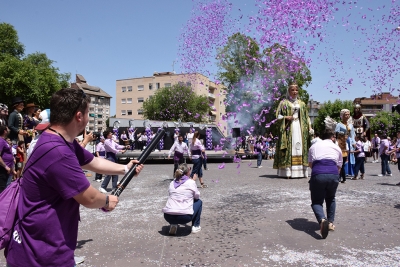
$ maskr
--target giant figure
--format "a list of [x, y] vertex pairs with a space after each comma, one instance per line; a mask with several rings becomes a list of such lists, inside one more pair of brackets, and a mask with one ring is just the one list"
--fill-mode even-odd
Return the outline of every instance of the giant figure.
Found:
[[299, 89], [297, 84], [290, 84], [287, 91], [286, 97], [287, 98], [281, 101], [276, 112], [277, 120], [278, 120], [277, 124], [279, 128], [279, 134], [276, 149], [276, 154], [274, 160], [273, 168], [278, 170], [278, 176], [281, 177], [291, 178], [300, 177], [308, 177], [308, 160], [309, 134], [313, 134], [313, 131], [308, 113], [308, 109], [305, 103], [298, 98]]

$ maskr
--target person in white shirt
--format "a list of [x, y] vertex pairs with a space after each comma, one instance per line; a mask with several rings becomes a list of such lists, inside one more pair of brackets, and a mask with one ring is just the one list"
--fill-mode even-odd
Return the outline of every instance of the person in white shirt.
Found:
[[194, 128], [190, 128], [189, 133], [186, 134], [186, 138], [188, 141], [189, 147], [192, 142], [194, 134], [193, 129]]
[[169, 235], [175, 235], [178, 229], [178, 224], [186, 224], [190, 222], [192, 223], [192, 233], [197, 233], [201, 231], [200, 220], [202, 209], [202, 202], [200, 199], [200, 193], [195, 183], [196, 175], [192, 178], [189, 177], [191, 170], [185, 163], [180, 165], [175, 174], [175, 179], [170, 183], [169, 190], [169, 196], [166, 205], [162, 210], [165, 219], [170, 225]]
[[193, 167], [191, 175], [191, 179], [196, 173], [199, 178], [200, 183], [202, 188], [206, 188], [207, 186], [205, 185], [203, 180], [202, 163], [203, 158], [202, 157], [202, 152], [205, 152], [205, 148], [199, 138], [200, 134], [197, 130], [194, 134], [192, 142], [190, 145], [190, 152], [191, 159], [193, 163]]
[[188, 146], [183, 141], [183, 136], [179, 134], [178, 141], [179, 142], [175, 142], [171, 148], [168, 154], [168, 159], [170, 159], [171, 154], [174, 153], [174, 172], [173, 170], [174, 175], [180, 164], [184, 163], [184, 155], [185, 153], [190, 156]]
[[369, 140], [367, 136], [364, 136], [363, 145], [364, 150], [365, 154], [365, 162], [367, 162], [367, 158], [372, 156], [371, 155], [372, 144]]
[[315, 133], [314, 137], [311, 141], [311, 145], [312, 145], [317, 142], [322, 140], [320, 139], [319, 134], [320, 133]]

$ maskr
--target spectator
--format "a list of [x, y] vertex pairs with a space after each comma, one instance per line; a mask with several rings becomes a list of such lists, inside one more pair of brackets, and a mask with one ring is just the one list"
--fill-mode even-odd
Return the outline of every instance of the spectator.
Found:
[[365, 161], [365, 157], [364, 148], [361, 139], [362, 138], [358, 135], [355, 136], [356, 145], [355, 152], [354, 150], [355, 158], [354, 177], [353, 176], [352, 180], [357, 180], [359, 171], [361, 172], [360, 179], [364, 179], [365, 170], [364, 165]]
[[25, 150], [25, 145], [24, 141], [18, 141], [17, 147], [16, 164], [15, 170], [16, 172], [16, 178], [20, 178], [22, 171], [25, 159], [24, 160]]
[[176, 178], [170, 183], [169, 190], [169, 196], [166, 205], [162, 210], [163, 211], [165, 220], [170, 224], [169, 235], [175, 235], [178, 229], [178, 224], [186, 224], [190, 222], [192, 223], [192, 233], [197, 233], [201, 231], [200, 220], [202, 209], [202, 201], [199, 199], [200, 193], [195, 183], [196, 175], [191, 179], [189, 177], [191, 170], [185, 163], [180, 165], [179, 166], [174, 176]]
[[6, 140], [9, 130], [7, 126], [3, 125], [0, 125], [0, 156], [1, 154], [0, 161], [0, 194], [7, 186], [7, 185], [11, 180], [14, 174], [14, 156], [13, 156], [11, 148], [9, 144]]
[[[119, 145], [112, 140], [112, 136], [113, 136], [112, 132], [108, 130], [107, 130], [102, 133], [105, 139], [104, 145], [106, 160], [113, 162], [117, 162], [116, 154], [119, 152], [123, 153], [127, 150], [125, 146]], [[115, 175], [107, 175], [101, 185], [99, 189], [99, 191], [103, 193], [107, 193], [107, 187], [111, 178], [112, 178], [112, 189], [116, 189], [118, 180], [118, 175], [113, 174]]]
[[168, 159], [170, 159], [171, 154], [174, 153], [174, 168], [173, 175], [175, 175], [176, 171], [180, 165], [184, 163], [184, 156], [185, 152], [187, 155], [189, 152], [188, 146], [183, 141], [183, 136], [181, 135], [179, 135], [178, 140], [178, 142], [174, 143], [170, 150], [168, 154]]
[[200, 184], [201, 184], [201, 188], [205, 188], [208, 186], [206, 185], [205, 185], [202, 176], [203, 178], [202, 165], [202, 159], [203, 159], [201, 155], [202, 152], [205, 152], [205, 148], [199, 138], [200, 137], [200, 133], [196, 130], [193, 137], [192, 144], [190, 144], [190, 150], [189, 154], [193, 163], [193, 168], [192, 172], [190, 176], [192, 179], [195, 174], [198, 176]]
[[364, 143], [363, 143], [365, 155], [365, 162], [367, 163], [368, 158], [372, 156], [372, 145], [367, 136], [364, 136]]
[[23, 128], [26, 132], [26, 134], [24, 137], [25, 145], [29, 144], [32, 140], [34, 137], [35, 133], [34, 129], [39, 123], [33, 118], [34, 112], [37, 107], [34, 103], [29, 103], [24, 107], [25, 113], [25, 114], [23, 118]]
[[262, 168], [261, 163], [262, 163], [262, 159], [263, 143], [261, 135], [256, 142], [255, 145], [255, 151], [257, 154], [257, 168]]
[[8, 109], [7, 105], [0, 103], [0, 126], [7, 126], [8, 124]]
[[379, 155], [381, 159], [381, 173], [377, 175], [379, 176], [383, 176], [387, 175], [388, 176], [392, 176], [392, 175], [389, 164], [389, 154], [388, 156], [389, 148], [390, 144], [387, 138], [387, 136], [384, 132], [381, 137], [381, 141], [379, 147]]
[[[124, 174], [133, 165], [133, 161], [124, 166], [96, 157], [81, 147], [74, 139], [78, 134], [84, 130], [89, 120], [89, 107], [90, 99], [82, 90], [72, 89], [61, 89], [52, 96], [50, 102], [51, 113], [50, 117], [51, 127], [42, 133], [26, 165], [20, 192], [20, 199], [15, 220], [19, 221], [14, 227], [13, 237], [5, 251], [8, 266], [28, 266], [32, 267], [47, 266], [75, 266], [74, 253], [77, 241], [80, 203], [88, 208], [97, 209], [101, 208], [111, 211], [115, 208], [118, 202], [118, 198], [112, 195], [106, 196], [92, 187], [79, 166], [94, 172], [114, 174]], [[141, 172], [142, 165], [136, 171]]]
[[372, 163], [377, 163], [378, 161], [379, 155], [380, 141], [381, 141], [377, 133], [375, 133], [375, 134], [371, 141], [372, 147], [372, 155], [373, 159]]
[[9, 137], [13, 143], [13, 144], [17, 144], [18, 141], [22, 141], [24, 136], [26, 135], [26, 133], [23, 129], [23, 118], [21, 114], [21, 112], [24, 108], [24, 101], [19, 97], [15, 97], [14, 99], [13, 97], [12, 105], [13, 111], [9, 116], [8, 122], [8, 126], [10, 131], [9, 133]]
[[[326, 131], [323, 135], [323, 140], [316, 143], [310, 147], [308, 156], [309, 166], [312, 170], [311, 179], [310, 177], [311, 207], [320, 226], [321, 237], [324, 239], [328, 236], [329, 230], [334, 230], [335, 228], [334, 224], [336, 205], [335, 195], [339, 182], [339, 174], [342, 164], [343, 159], [341, 150], [337, 145], [333, 143], [334, 132]], [[323, 204], [325, 200], [327, 216], [324, 215]]]
[[312, 145], [316, 142], [321, 141], [320, 136], [319, 138], [319, 133], [316, 132], [312, 140], [311, 141], [311, 145]]
[[[102, 136], [100, 137], [100, 141], [96, 146], [96, 156], [98, 157], [105, 158], [106, 154], [104, 144], [105, 140], [104, 136]], [[102, 180], [102, 174], [100, 173], [96, 173], [95, 178], [96, 182], [101, 182]]]

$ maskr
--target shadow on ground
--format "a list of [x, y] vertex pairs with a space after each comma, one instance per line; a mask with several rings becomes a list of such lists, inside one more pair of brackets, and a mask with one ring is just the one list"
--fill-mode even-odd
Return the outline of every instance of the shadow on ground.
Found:
[[[181, 226], [183, 225], [179, 225], [175, 236], [171, 236], [172, 237], [182, 237], [187, 236], [192, 233], [191, 232], [192, 227], [187, 225]], [[158, 231], [158, 233], [164, 236], [170, 236], [169, 234], [170, 225], [166, 226], [163, 226], [161, 231]]]
[[315, 232], [315, 231], [319, 229], [320, 227], [318, 223], [313, 221], [309, 221], [308, 219], [300, 218], [295, 218], [295, 219], [285, 221], [294, 229], [300, 231], [302, 231], [308, 234], [316, 239], [322, 239], [322, 237]]
[[76, 247], [77, 249], [81, 249], [87, 242], [91, 242], [94, 240], [92, 239], [87, 239], [85, 240], [81, 240], [77, 241], [77, 245]]

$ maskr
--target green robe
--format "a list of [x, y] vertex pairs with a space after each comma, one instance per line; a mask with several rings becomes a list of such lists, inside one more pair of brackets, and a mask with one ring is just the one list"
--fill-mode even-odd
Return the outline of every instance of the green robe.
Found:
[[[291, 167], [293, 165], [300, 165], [298, 164], [292, 164], [292, 138], [291, 121], [286, 121], [284, 118], [276, 122], [279, 127], [279, 133], [276, 147], [276, 151], [274, 159], [273, 168], [276, 169]], [[310, 122], [308, 114], [308, 109], [306, 105], [302, 100], [298, 100], [299, 106], [300, 104], [299, 117], [302, 135], [302, 149], [301, 164], [304, 166], [308, 166], [309, 133], [310, 127]], [[276, 118], [279, 115], [288, 116], [292, 116], [293, 112], [292, 107], [293, 109], [292, 103], [287, 99], [281, 101], [277, 109], [276, 114]]]

